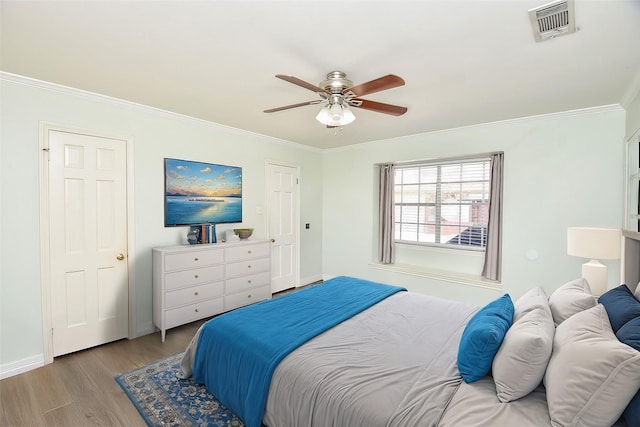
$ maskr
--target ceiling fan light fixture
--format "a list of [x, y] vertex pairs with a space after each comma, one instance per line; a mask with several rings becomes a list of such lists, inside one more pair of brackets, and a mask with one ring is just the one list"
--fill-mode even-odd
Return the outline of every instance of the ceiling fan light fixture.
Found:
[[327, 126], [342, 126], [350, 123], [355, 120], [355, 116], [349, 108], [339, 103], [330, 103], [330, 104], [322, 108], [316, 117], [319, 122]]

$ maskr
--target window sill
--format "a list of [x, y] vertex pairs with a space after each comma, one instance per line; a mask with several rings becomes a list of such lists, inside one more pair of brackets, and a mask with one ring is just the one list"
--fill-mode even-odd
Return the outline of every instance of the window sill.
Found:
[[374, 262], [369, 265], [375, 269], [427, 278], [464, 285], [480, 287], [488, 289], [498, 290], [502, 289], [501, 282], [490, 280], [478, 275], [455, 272], [421, 267], [405, 264], [383, 264]]
[[437, 252], [445, 254], [465, 253], [471, 256], [480, 257], [484, 258], [485, 249], [471, 246], [459, 245], [418, 243], [403, 241], [395, 241], [396, 247], [414, 250], [419, 250], [433, 252]]

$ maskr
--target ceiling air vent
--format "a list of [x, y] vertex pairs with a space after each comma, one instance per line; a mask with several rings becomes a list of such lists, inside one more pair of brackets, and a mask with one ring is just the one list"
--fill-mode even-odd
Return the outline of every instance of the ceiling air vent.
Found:
[[539, 42], [551, 39], [561, 35], [569, 34], [575, 32], [575, 23], [574, 0], [562, 0], [552, 2], [536, 8], [529, 10], [529, 16], [532, 24], [535, 39]]

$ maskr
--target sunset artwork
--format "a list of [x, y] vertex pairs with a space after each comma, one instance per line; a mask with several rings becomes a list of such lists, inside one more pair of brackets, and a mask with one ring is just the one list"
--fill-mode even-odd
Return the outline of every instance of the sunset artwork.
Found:
[[242, 168], [233, 166], [165, 158], [165, 226], [230, 223], [242, 222]]

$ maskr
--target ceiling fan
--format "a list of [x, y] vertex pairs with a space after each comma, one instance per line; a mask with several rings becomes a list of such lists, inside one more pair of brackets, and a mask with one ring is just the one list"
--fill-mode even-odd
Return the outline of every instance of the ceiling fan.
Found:
[[366, 95], [404, 85], [405, 81], [400, 77], [390, 74], [355, 86], [352, 81], [346, 78], [346, 73], [339, 71], [333, 71], [327, 74], [326, 79], [317, 86], [292, 76], [277, 74], [276, 77], [317, 93], [321, 99], [315, 100], [264, 110], [265, 114], [303, 106], [324, 103], [326, 104], [315, 118], [328, 127], [342, 126], [350, 123], [356, 118], [348, 107], [353, 107], [398, 116], [406, 112], [408, 108], [399, 106], [367, 100], [359, 97]]

